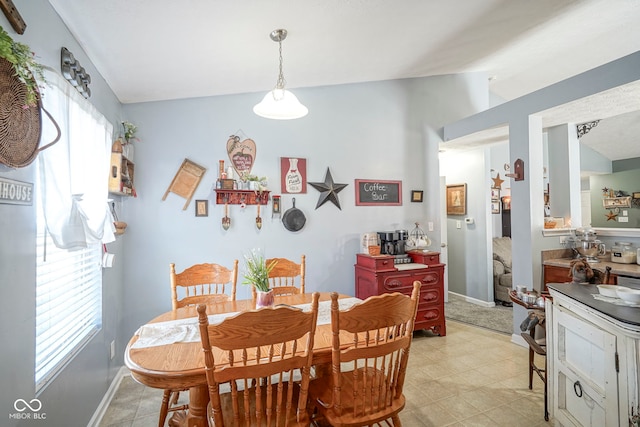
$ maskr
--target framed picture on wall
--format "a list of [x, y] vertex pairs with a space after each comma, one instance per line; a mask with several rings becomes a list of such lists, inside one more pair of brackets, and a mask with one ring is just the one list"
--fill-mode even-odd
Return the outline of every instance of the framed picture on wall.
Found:
[[284, 194], [302, 194], [307, 193], [307, 164], [305, 158], [298, 158], [280, 157], [281, 179], [281, 192]]
[[466, 183], [462, 184], [448, 185], [446, 186], [447, 208], [447, 215], [466, 215]]
[[195, 216], [198, 217], [207, 217], [208, 215], [208, 200], [196, 200], [195, 207]]
[[495, 200], [491, 202], [491, 213], [494, 214], [500, 214], [500, 201], [496, 200]]
[[496, 200], [500, 199], [500, 189], [491, 188], [491, 200]]
[[411, 193], [411, 202], [414, 202], [419, 203], [423, 202], [423, 191], [416, 190], [412, 190]]

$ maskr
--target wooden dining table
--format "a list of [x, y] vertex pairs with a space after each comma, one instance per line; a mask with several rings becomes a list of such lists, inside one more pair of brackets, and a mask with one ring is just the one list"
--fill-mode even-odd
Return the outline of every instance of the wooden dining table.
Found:
[[[139, 329], [129, 342], [125, 351], [124, 360], [134, 379], [143, 385], [161, 389], [189, 389], [189, 408], [187, 412], [181, 411], [175, 412], [169, 422], [170, 426], [208, 427], [206, 407], [209, 401], [201, 341], [177, 342], [141, 347], [136, 345], [139, 339]], [[332, 334], [330, 321], [322, 323], [319, 319], [314, 337], [313, 362], [315, 366], [326, 366], [331, 363]], [[222, 315], [256, 309], [254, 299], [213, 303], [207, 306], [207, 315]], [[193, 318], [197, 327], [197, 312], [195, 306], [189, 306], [167, 312], [153, 319], [145, 326], [153, 328], [155, 324], [166, 324], [162, 322], [183, 321]], [[283, 305], [296, 306], [311, 303], [312, 293], [275, 297], [275, 305]], [[330, 299], [330, 293], [320, 293], [321, 312], [324, 308], [326, 318], [327, 303]], [[340, 299], [351, 304], [359, 300], [346, 295], [340, 295]]]

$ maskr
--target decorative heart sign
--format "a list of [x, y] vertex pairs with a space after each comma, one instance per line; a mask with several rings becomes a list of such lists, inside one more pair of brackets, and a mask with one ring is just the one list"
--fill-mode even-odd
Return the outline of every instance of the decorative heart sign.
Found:
[[233, 167], [242, 180], [250, 174], [251, 170], [255, 161], [256, 151], [256, 143], [251, 139], [245, 139], [241, 141], [239, 136], [231, 135], [228, 140], [226, 146], [230, 161]]

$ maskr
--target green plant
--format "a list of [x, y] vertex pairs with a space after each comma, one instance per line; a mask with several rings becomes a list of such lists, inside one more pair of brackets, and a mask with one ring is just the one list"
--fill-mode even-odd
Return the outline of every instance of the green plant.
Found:
[[127, 121], [123, 121], [122, 123], [124, 130], [124, 136], [127, 142], [129, 143], [135, 140], [140, 140], [134, 135], [137, 131], [137, 126], [132, 123]]
[[15, 75], [25, 84], [27, 90], [26, 101], [27, 106], [36, 106], [39, 98], [39, 85], [34, 75], [43, 82], [46, 82], [43, 71], [43, 66], [35, 61], [35, 55], [31, 50], [28, 45], [14, 41], [4, 29], [0, 25], [0, 56], [12, 64], [15, 71]]
[[245, 262], [245, 268], [243, 284], [255, 286], [256, 290], [265, 292], [269, 291], [269, 282], [268, 277], [270, 272], [274, 267], [276, 263], [274, 262], [267, 266], [266, 264], [266, 260], [259, 250], [253, 249], [251, 253], [244, 256]]

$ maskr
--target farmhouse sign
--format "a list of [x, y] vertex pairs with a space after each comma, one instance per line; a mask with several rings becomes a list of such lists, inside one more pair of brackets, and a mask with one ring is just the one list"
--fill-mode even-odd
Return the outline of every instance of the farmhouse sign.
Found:
[[0, 177], [0, 203], [6, 204], [27, 205], [32, 205], [33, 191], [33, 184]]

